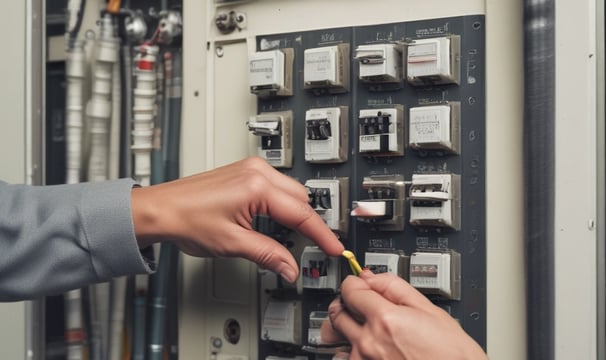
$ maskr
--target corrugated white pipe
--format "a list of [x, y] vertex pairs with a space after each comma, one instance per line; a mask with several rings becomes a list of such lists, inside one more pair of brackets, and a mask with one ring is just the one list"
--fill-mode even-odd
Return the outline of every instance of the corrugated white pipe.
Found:
[[67, 153], [66, 170], [66, 183], [71, 184], [80, 182], [82, 161], [82, 148], [83, 110], [83, 83], [85, 75], [85, 57], [82, 42], [76, 42], [73, 48], [68, 50], [68, 56], [66, 66], [67, 85], [66, 108], [66, 148]]
[[158, 52], [158, 47], [153, 45], [146, 44], [142, 44], [139, 49], [136, 59], [135, 81], [133, 115], [133, 126], [132, 133], [133, 139], [132, 148], [135, 158], [134, 174], [137, 181], [143, 186], [150, 186], [152, 138], [156, 113], [157, 80], [155, 70], [156, 59]]
[[[92, 95], [86, 109], [90, 127], [90, 154], [88, 168], [88, 181], [103, 181], [109, 178], [110, 133], [112, 117], [112, 90], [115, 85], [113, 79], [119, 56], [119, 41], [114, 35], [114, 28], [111, 15], [106, 14], [101, 21], [100, 32], [96, 45], [95, 62], [93, 77]], [[90, 353], [93, 360], [104, 360], [107, 353], [106, 343], [108, 343], [109, 329], [110, 285], [106, 284], [98, 284], [90, 287], [91, 317], [91, 349]]]
[[[134, 154], [134, 176], [141, 186], [149, 186], [151, 181], [151, 160], [152, 140], [154, 128], [154, 121], [157, 110], [156, 102], [157, 98], [157, 82], [155, 66], [158, 53], [158, 46], [143, 43], [137, 50], [135, 76], [135, 83], [133, 109], [132, 150]], [[146, 301], [148, 286], [148, 275], [137, 275], [135, 280], [136, 284], [135, 307], [135, 316], [133, 347], [133, 360], [143, 360], [145, 356], [145, 336], [146, 328], [145, 323]]]
[[[66, 101], [66, 181], [70, 185], [81, 181], [82, 158], [83, 109], [83, 86], [86, 70], [85, 65], [86, 61], [82, 41], [74, 41], [68, 49], [68, 55], [66, 65], [67, 88]], [[78, 289], [66, 293], [64, 298], [65, 318], [65, 337], [68, 360], [79, 360], [83, 358], [84, 342], [84, 336], [82, 310], [82, 291]]]
[[113, 67], [118, 60], [118, 42], [113, 33], [113, 27], [111, 15], [107, 15], [102, 19], [99, 39], [97, 40], [96, 59], [94, 70], [93, 89], [92, 96], [88, 104], [86, 109], [90, 124], [91, 144], [88, 171], [88, 181], [102, 181], [108, 179], [109, 133], [111, 114], [112, 110], [111, 101]]
[[78, 18], [82, 16], [79, 12], [81, 11], [81, 6], [82, 0], [69, 0], [67, 6], [68, 17], [67, 32], [68, 34], [76, 30], [77, 25], [78, 21]]

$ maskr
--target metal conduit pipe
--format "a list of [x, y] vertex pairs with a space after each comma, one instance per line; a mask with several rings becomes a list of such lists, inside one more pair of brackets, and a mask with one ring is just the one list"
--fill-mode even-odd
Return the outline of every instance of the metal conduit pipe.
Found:
[[554, 257], [555, 154], [555, 0], [524, 0], [524, 73], [525, 77], [524, 134], [525, 207], [526, 211], [525, 237], [526, 253], [527, 327], [527, 351], [528, 359], [554, 359], [555, 320], [554, 315], [555, 302]]

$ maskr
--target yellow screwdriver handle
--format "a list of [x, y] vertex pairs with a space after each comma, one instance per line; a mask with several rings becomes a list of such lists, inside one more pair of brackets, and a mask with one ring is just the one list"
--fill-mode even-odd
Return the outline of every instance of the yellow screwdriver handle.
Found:
[[351, 269], [354, 275], [358, 276], [362, 271], [362, 269], [360, 265], [356, 259], [354, 253], [348, 250], [344, 250], [342, 254], [348, 261]]

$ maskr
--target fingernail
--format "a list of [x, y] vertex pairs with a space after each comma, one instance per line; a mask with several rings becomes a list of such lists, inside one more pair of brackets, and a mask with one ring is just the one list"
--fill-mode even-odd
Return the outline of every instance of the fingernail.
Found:
[[286, 266], [281, 270], [280, 275], [280, 276], [290, 283], [292, 283], [296, 281], [296, 275], [295, 271], [291, 268], [287, 266]]
[[328, 308], [329, 316], [332, 316], [339, 312], [342, 307], [341, 297], [340, 299], [339, 297], [339, 301], [334, 301], [330, 303]]

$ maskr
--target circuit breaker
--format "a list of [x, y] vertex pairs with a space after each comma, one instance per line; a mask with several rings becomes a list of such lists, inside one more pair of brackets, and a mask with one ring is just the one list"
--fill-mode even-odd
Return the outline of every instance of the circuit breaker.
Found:
[[369, 224], [369, 226], [383, 230], [400, 231], [404, 229], [404, 200], [405, 196], [404, 191], [405, 186], [403, 176], [399, 175], [376, 175], [363, 178], [362, 188], [366, 193], [369, 198], [353, 201], [353, 207], [351, 215], [361, 221]]
[[[432, 301], [448, 311], [478, 343], [485, 347], [486, 328], [485, 267], [485, 146], [484, 19], [482, 15], [262, 35], [256, 37], [255, 60], [262, 52], [265, 57], [292, 51], [293, 61], [292, 96], [257, 96], [257, 114], [251, 114], [251, 120], [276, 112], [292, 114], [292, 164], [280, 169], [306, 186], [311, 206], [349, 249], [374, 273], [392, 272], [408, 281]], [[332, 259], [315, 246], [299, 246], [282, 233], [270, 230], [265, 232], [287, 246], [300, 263], [301, 279], [296, 286], [278, 282], [261, 285], [261, 312], [271, 303], [288, 300], [288, 304], [300, 304], [300, 326], [296, 346], [262, 335], [258, 338], [259, 359], [295, 358], [330, 359], [330, 350], [320, 344], [319, 329], [330, 303], [337, 295], [340, 283], [350, 271], [343, 259]]]
[[410, 83], [417, 86], [421, 86], [429, 84], [458, 84], [460, 80], [459, 78], [460, 68], [460, 38], [458, 34], [446, 37], [434, 37], [414, 40], [408, 47], [407, 60], [407, 78]]
[[348, 155], [348, 107], [332, 107], [330, 108], [319, 108], [307, 110], [305, 114], [305, 123], [306, 127], [305, 138], [305, 160], [309, 162], [322, 163], [337, 163], [346, 162]]
[[336, 292], [340, 283], [340, 270], [339, 259], [327, 256], [318, 247], [310, 246], [305, 248], [301, 256], [300, 262], [301, 266], [301, 275], [302, 287], [305, 289], [320, 289], [331, 290]]
[[402, 49], [396, 44], [382, 43], [378, 44], [361, 45], [356, 48], [355, 53], [355, 59], [359, 61], [359, 79], [364, 82], [373, 83], [398, 83], [402, 81]]
[[335, 93], [345, 92], [349, 90], [349, 43], [341, 43], [336, 45], [319, 47], [306, 49], [304, 52], [304, 88], [311, 90], [316, 94], [320, 94], [324, 92]]
[[250, 118], [247, 124], [249, 130], [253, 136], [252, 140], [255, 151], [255, 155], [262, 157], [271, 165], [278, 168], [288, 168], [292, 166], [292, 111], [286, 111], [284, 112], [276, 112], [260, 114]]
[[410, 224], [418, 226], [426, 226], [447, 227], [456, 230], [460, 229], [460, 177], [455, 174], [413, 174], [409, 195], [410, 203]]
[[327, 224], [329, 228], [338, 233], [346, 235], [349, 228], [349, 214], [347, 210], [349, 205], [349, 178], [338, 178], [336, 179], [308, 179], [305, 183], [309, 196], [311, 205]]
[[251, 55], [249, 59], [249, 80], [251, 93], [255, 94], [261, 97], [284, 96], [292, 96], [293, 49], [286, 48], [278, 50], [257, 52]]
[[404, 130], [403, 107], [398, 105], [392, 108], [361, 109], [359, 113], [359, 152], [361, 155], [374, 156], [404, 156]]
[[389, 272], [397, 275], [403, 278], [408, 279], [410, 260], [410, 256], [406, 256], [403, 251], [393, 252], [377, 252], [373, 251], [371, 252], [366, 252], [364, 258], [364, 267], [376, 274]]
[[460, 300], [460, 255], [453, 251], [451, 252], [417, 252], [412, 254], [410, 262], [410, 276], [409, 281], [412, 286], [427, 294], [439, 294], [449, 299]]

